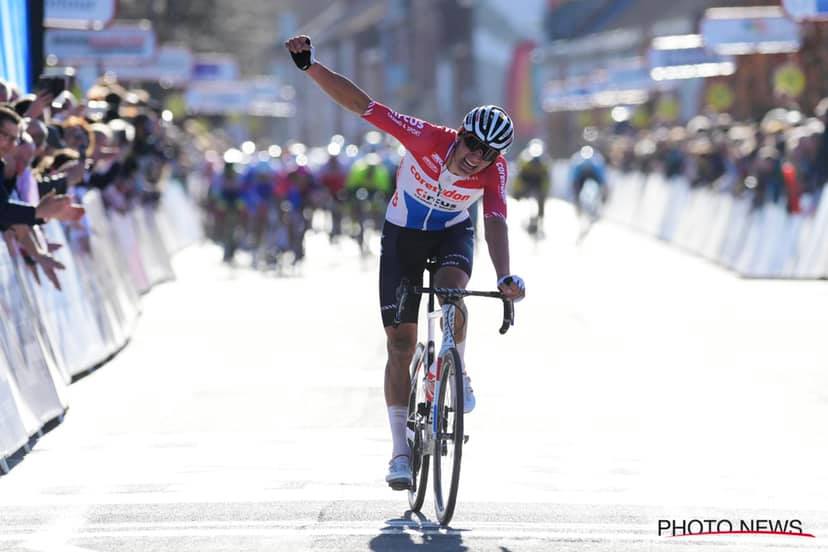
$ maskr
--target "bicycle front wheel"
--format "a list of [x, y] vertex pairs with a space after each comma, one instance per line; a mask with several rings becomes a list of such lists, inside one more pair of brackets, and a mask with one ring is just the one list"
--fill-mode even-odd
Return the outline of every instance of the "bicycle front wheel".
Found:
[[463, 405], [463, 371], [462, 362], [456, 349], [452, 348], [440, 355], [440, 366], [439, 390], [435, 393], [436, 409], [436, 428], [434, 455], [434, 495], [436, 515], [441, 525], [447, 526], [453, 516], [458, 492], [462, 451], [464, 440]]
[[424, 354], [425, 348], [422, 343], [418, 343], [410, 368], [410, 389], [406, 427], [407, 439], [410, 447], [412, 475], [412, 486], [408, 492], [408, 498], [411, 511], [417, 512], [421, 510], [425, 497], [428, 479], [429, 457], [424, 448], [423, 438], [427, 416], [427, 405], [422, 380], [425, 373], [425, 361]]

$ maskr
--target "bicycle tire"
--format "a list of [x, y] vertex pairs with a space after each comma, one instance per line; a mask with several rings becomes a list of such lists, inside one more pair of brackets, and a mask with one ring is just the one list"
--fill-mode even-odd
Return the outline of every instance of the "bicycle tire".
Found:
[[418, 413], [418, 404], [425, 401], [425, 394], [422, 383], [422, 379], [424, 375], [424, 357], [425, 347], [422, 343], [418, 343], [410, 367], [410, 388], [407, 421], [407, 436], [412, 429], [414, 434], [413, 439], [409, 438], [409, 443], [411, 450], [412, 486], [408, 492], [409, 509], [414, 512], [420, 512], [425, 498], [428, 480], [429, 456], [422, 451], [422, 441], [423, 431], [421, 427], [421, 417]]
[[436, 517], [441, 525], [447, 526], [453, 516], [457, 499], [464, 437], [463, 408], [463, 371], [462, 362], [456, 349], [451, 348], [440, 355], [439, 389], [434, 399], [437, 403], [436, 420], [438, 432], [435, 438], [433, 460], [433, 486]]

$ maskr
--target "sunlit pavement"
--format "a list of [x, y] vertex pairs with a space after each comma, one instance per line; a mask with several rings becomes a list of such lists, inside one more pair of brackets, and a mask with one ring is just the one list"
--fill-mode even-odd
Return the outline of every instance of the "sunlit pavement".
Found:
[[[469, 299], [472, 316], [466, 359], [477, 396], [477, 409], [468, 417], [459, 504], [449, 531], [436, 528], [430, 498], [420, 516], [407, 512], [406, 496], [387, 489], [383, 480], [390, 449], [382, 387], [385, 343], [378, 312], [376, 256], [361, 261], [351, 243], [330, 246], [323, 234], [311, 235], [302, 275], [281, 277], [221, 266], [218, 248], [194, 247], [176, 257], [177, 282], [160, 286], [145, 297], [143, 318], [129, 347], [114, 361], [71, 387], [71, 407], [64, 423], [39, 441], [31, 454], [0, 481], [0, 550], [57, 552], [273, 550], [657, 550], [691, 546], [744, 551], [822, 548], [828, 546], [828, 341], [825, 337], [828, 290], [823, 282], [744, 281], [704, 261], [617, 226], [598, 224], [577, 248], [575, 221], [569, 205], [550, 203], [545, 240], [530, 240], [522, 229], [529, 206], [511, 205], [512, 266], [527, 281], [529, 297], [518, 305], [516, 327], [499, 337], [500, 302]], [[796, 520], [816, 539], [781, 535], [746, 535], [669, 538], [657, 534], [659, 520]], [[471, 288], [493, 289], [494, 276], [483, 244], [478, 251]]]

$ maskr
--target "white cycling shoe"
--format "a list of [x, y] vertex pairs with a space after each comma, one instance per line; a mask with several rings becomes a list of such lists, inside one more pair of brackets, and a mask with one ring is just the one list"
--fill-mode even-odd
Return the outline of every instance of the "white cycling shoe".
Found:
[[394, 490], [407, 490], [411, 488], [412, 484], [412, 477], [409, 459], [407, 456], [401, 455], [392, 459], [389, 463], [389, 470], [385, 479], [389, 486]]
[[465, 372], [463, 375], [463, 387], [464, 409], [464, 413], [469, 413], [475, 408], [476, 404], [476, 399], [472, 388], [470, 382], [470, 378]]

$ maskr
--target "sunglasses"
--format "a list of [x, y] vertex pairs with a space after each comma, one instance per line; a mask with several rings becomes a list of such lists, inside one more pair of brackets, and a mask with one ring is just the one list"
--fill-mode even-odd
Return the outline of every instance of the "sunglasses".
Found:
[[464, 133], [462, 139], [465, 146], [471, 151], [480, 151], [483, 160], [491, 162], [497, 158], [500, 152], [481, 141], [475, 136], [469, 133]]

